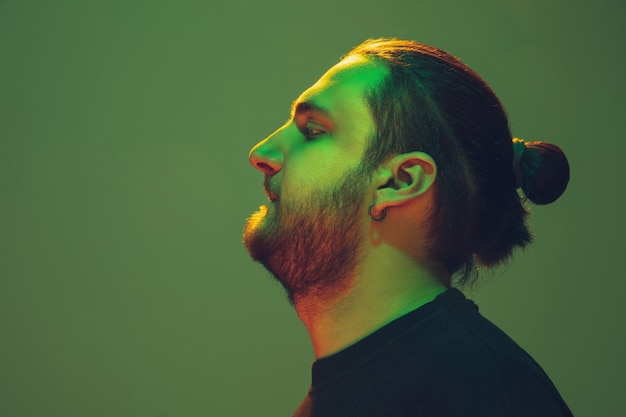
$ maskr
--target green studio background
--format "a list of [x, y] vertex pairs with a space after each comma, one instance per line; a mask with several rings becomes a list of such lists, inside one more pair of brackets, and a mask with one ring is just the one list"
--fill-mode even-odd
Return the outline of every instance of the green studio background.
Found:
[[624, 287], [621, 254], [624, 230], [622, 199], [624, 63], [623, 53], [625, 5], [622, 1], [507, 0], [467, 1], [418, 1], [352, 2], [329, 0], [305, 3], [290, 1], [24, 1], [0, 0], [0, 416], [100, 417], [289, 416], [307, 391], [312, 353], [307, 334], [268, 273], [251, 261], [240, 243], [243, 220], [263, 202], [262, 176], [248, 165], [247, 150], [286, 120], [291, 101], [354, 45], [369, 37], [394, 36], [435, 44], [461, 57], [491, 84], [508, 109], [514, 134], [528, 140], [546, 140], [561, 145], [571, 160], [572, 178], [568, 192], [555, 204], [536, 208], [531, 221], [537, 241], [473, 295], [484, 313], [513, 337], [543, 365], [577, 416], [626, 416], [621, 394], [624, 387]]

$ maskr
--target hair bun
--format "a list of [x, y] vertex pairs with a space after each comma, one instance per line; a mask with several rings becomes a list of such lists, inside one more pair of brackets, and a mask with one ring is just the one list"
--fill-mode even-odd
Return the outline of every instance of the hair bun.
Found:
[[525, 149], [520, 161], [520, 168], [523, 180], [523, 184], [522, 189], [525, 196], [535, 204], [542, 205], [551, 203], [558, 199], [566, 189], [569, 179], [569, 163], [563, 151], [557, 146], [549, 143], [536, 141], [537, 142], [525, 142]]

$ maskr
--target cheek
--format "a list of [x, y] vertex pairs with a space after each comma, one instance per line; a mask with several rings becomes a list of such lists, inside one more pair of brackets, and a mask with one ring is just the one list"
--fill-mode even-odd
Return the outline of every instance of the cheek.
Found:
[[347, 173], [361, 164], [362, 149], [355, 149], [356, 145], [351, 147], [339, 146], [347, 140], [328, 136], [296, 146], [292, 147], [286, 157], [279, 181], [281, 196], [285, 201], [305, 198], [309, 196], [315, 198], [318, 193], [330, 190], [343, 180]]
[[282, 173], [281, 187], [281, 191], [284, 197], [297, 196], [304, 196], [313, 194], [327, 190], [341, 180], [342, 174], [346, 168], [341, 160], [335, 160], [324, 156], [316, 158], [307, 158], [307, 163], [296, 164], [285, 166]]
[[286, 168], [283, 173], [283, 177], [281, 183], [281, 199], [285, 199], [301, 198], [308, 195], [315, 195], [329, 186], [333, 182], [329, 177], [327, 170], [325, 174], [314, 170], [314, 167], [307, 167], [311, 169], [286, 170]]

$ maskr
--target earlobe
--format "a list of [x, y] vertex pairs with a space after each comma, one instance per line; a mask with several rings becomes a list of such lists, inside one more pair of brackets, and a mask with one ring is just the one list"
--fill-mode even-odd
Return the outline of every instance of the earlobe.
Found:
[[388, 207], [396, 206], [405, 204], [412, 200], [421, 196], [429, 190], [435, 181], [437, 173], [437, 167], [435, 162], [431, 156], [423, 152], [412, 152], [409, 153], [397, 155], [389, 160], [385, 165], [385, 169], [380, 171], [379, 182], [381, 184], [376, 191], [376, 210], [380, 211]]

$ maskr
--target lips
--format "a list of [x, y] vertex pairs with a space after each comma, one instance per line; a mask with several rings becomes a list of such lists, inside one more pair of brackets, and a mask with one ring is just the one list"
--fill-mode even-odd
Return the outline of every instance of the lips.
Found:
[[274, 187], [270, 183], [268, 178], [267, 177], [264, 181], [264, 188], [267, 195], [270, 200], [270, 201], [274, 202], [274, 201], [278, 200], [278, 196], [276, 192], [274, 191]]

